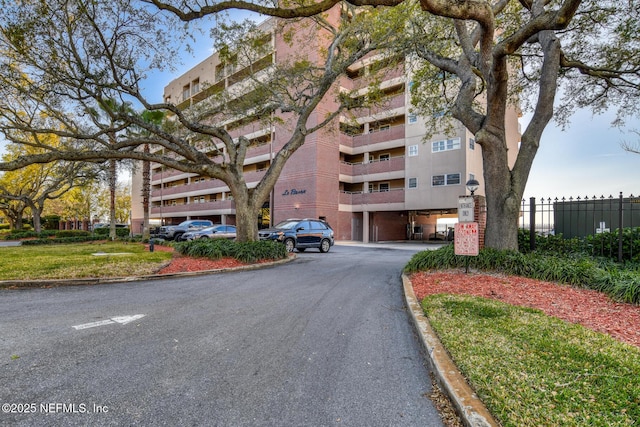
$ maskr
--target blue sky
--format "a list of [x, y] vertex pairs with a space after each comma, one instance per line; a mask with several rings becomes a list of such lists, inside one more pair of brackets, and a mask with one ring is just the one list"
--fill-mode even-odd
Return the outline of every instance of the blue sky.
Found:
[[[593, 116], [589, 110], [580, 110], [571, 117], [570, 125], [564, 132], [552, 122], [548, 125], [543, 134], [538, 153], [534, 161], [524, 196], [528, 197], [583, 197], [618, 196], [621, 191], [624, 196], [640, 195], [640, 155], [627, 152], [621, 146], [622, 141], [638, 141], [638, 136], [629, 130], [640, 128], [638, 119], [628, 121], [624, 129], [613, 128], [610, 124], [614, 118], [613, 114]], [[523, 129], [527, 119], [526, 115], [521, 121]]]

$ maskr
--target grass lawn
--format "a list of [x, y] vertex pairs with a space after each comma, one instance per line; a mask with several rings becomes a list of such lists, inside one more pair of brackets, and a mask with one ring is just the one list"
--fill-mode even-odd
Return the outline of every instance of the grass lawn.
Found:
[[172, 253], [157, 251], [150, 253], [143, 244], [135, 243], [109, 242], [105, 243], [89, 243], [54, 245], [6, 247], [0, 247], [0, 280], [59, 279], [69, 278], [116, 277], [152, 274], [172, 258]]
[[539, 310], [513, 306], [497, 301], [477, 297], [439, 294], [426, 297], [421, 304], [431, 324], [459, 368], [486, 406], [503, 426], [636, 426], [640, 417], [640, 349], [620, 342], [604, 334], [545, 315]]

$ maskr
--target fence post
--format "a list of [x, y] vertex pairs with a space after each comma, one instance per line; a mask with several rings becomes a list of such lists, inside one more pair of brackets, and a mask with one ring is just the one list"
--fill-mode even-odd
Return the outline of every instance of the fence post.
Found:
[[536, 219], [535, 221], [536, 207], [535, 198], [530, 196], [530, 228], [529, 232], [530, 244], [530, 249], [531, 251], [535, 250], [536, 246]]
[[619, 199], [619, 227], [618, 250], [618, 262], [622, 264], [623, 258], [623, 194], [624, 193], [620, 192]]

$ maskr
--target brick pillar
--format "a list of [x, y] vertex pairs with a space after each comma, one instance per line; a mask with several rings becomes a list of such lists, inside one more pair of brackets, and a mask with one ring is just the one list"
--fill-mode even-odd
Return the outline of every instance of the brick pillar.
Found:
[[486, 203], [486, 197], [481, 195], [474, 195], [474, 222], [478, 222], [479, 242], [479, 247], [480, 249], [484, 248], [484, 241], [486, 226], [486, 210], [487, 212]]

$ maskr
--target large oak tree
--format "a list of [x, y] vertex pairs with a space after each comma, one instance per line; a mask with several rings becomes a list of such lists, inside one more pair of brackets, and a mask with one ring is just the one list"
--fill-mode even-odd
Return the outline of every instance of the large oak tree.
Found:
[[[414, 102], [425, 116], [449, 117], [457, 119], [476, 135], [476, 143], [482, 147], [487, 214], [486, 245], [495, 248], [516, 249], [519, 209], [528, 177], [545, 129], [553, 118], [563, 125], [575, 108], [589, 107], [598, 112], [616, 106], [622, 119], [638, 112], [638, 90], [640, 82], [640, 58], [639, 49], [640, 3], [632, 1], [595, 0], [422, 0], [416, 3], [405, 0], [346, 0], [350, 4], [416, 9], [406, 21], [407, 39], [399, 48], [408, 49], [425, 62], [416, 72]], [[195, 2], [187, 1], [147, 0], [158, 8], [170, 11], [184, 21], [194, 21], [210, 14], [234, 8], [285, 18], [313, 15], [331, 9], [339, 0], [303, 1], [244, 1], [240, 0]], [[505, 133], [505, 114], [510, 102], [519, 103], [531, 113], [531, 120], [523, 130], [519, 153], [513, 166], [509, 165]]]
[[[257, 213], [266, 200], [287, 160], [304, 142], [306, 137], [333, 120], [342, 109], [355, 107], [354, 99], [337, 93], [335, 81], [352, 64], [374, 51], [388, 48], [403, 26], [403, 20], [385, 18], [386, 11], [370, 10], [365, 13], [349, 14], [339, 7], [310, 19], [290, 21], [276, 25], [275, 36], [285, 42], [291, 40], [308, 49], [299, 49], [271, 64], [265, 69], [254, 70], [248, 65], [264, 54], [263, 34], [250, 22], [218, 26], [216, 35], [221, 58], [246, 68], [240, 98], [235, 85], [221, 91], [212, 89], [207, 99], [186, 109], [173, 103], [151, 103], [140, 93], [145, 72], [165, 67], [178, 55], [190, 33], [170, 15], [142, 2], [130, 0], [100, 1], [54, 0], [45, 2], [4, 3], [0, 15], [0, 128], [8, 140], [22, 144], [32, 144], [48, 152], [0, 163], [0, 170], [14, 170], [32, 163], [50, 162], [58, 159], [101, 162], [126, 158], [159, 163], [173, 169], [221, 180], [229, 187], [234, 199], [239, 240], [257, 239]], [[255, 186], [245, 182], [243, 167], [251, 141], [241, 136], [234, 136], [226, 125], [234, 121], [258, 119], [263, 127], [282, 126], [290, 137], [273, 157], [265, 174]], [[129, 103], [151, 112], [163, 111], [167, 119], [160, 125], [116, 106]], [[336, 98], [335, 109], [325, 115], [313, 117], [316, 107], [326, 97]], [[58, 135], [62, 147], [48, 147], [38, 136], [44, 133]], [[96, 123], [91, 112], [99, 110], [106, 119]], [[307, 52], [314, 52], [315, 58], [307, 57]]]

